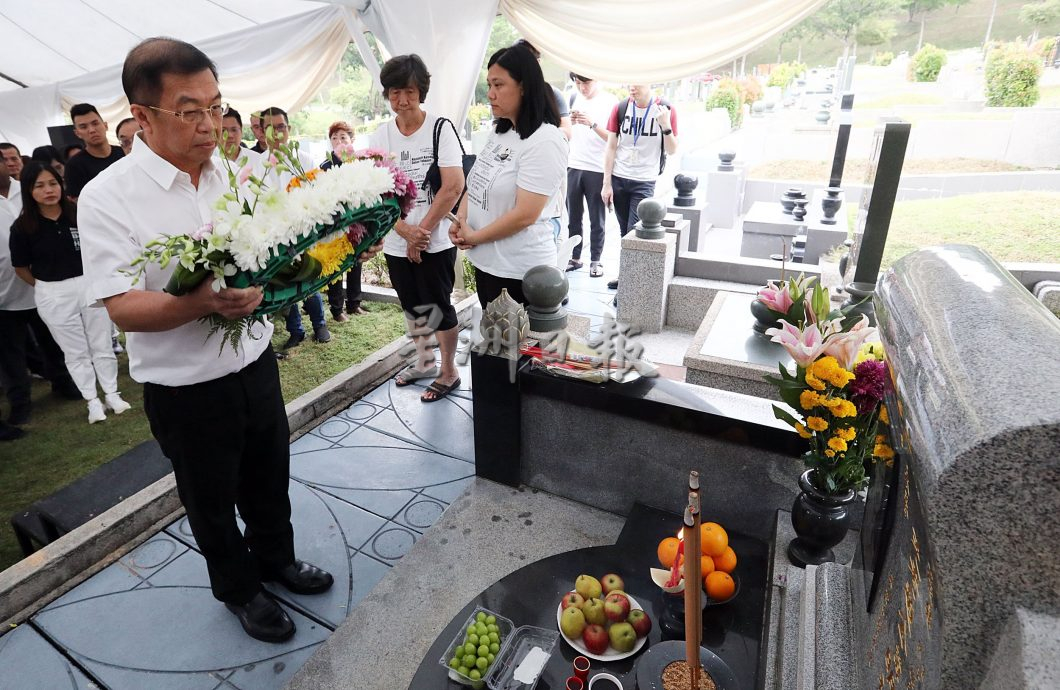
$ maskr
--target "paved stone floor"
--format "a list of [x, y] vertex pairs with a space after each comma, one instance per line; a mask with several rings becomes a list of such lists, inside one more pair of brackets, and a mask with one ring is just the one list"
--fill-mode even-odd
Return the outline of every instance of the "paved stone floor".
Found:
[[[462, 387], [444, 400], [424, 405], [418, 398], [428, 380], [402, 390], [391, 379], [291, 444], [291, 495], [297, 555], [331, 571], [337, 585], [325, 595], [300, 596], [269, 586], [299, 627], [293, 639], [282, 645], [260, 643], [244, 635], [236, 619], [211, 597], [204, 561], [183, 517], [124, 557], [38, 612], [31, 620], [0, 636], [0, 690], [23, 690], [101, 687], [136, 690], [267, 690], [283, 687], [319, 646], [471, 483], [474, 473], [471, 372], [466, 364], [460, 365]], [[589, 318], [591, 335], [599, 332], [605, 314], [614, 312], [606, 283], [617, 273], [619, 247], [617, 227], [609, 227], [604, 256], [607, 276], [590, 278], [586, 251], [585, 268], [571, 273], [570, 311]]]

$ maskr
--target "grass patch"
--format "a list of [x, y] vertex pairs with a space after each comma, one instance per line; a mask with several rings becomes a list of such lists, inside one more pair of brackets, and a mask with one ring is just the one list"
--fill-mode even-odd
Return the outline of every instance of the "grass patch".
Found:
[[[999, 161], [964, 158], [949, 158], [945, 159], [906, 159], [903, 169], [903, 174], [913, 175], [924, 174], [1006, 172], [1027, 170], [1027, 168]], [[827, 180], [831, 170], [831, 161], [793, 160], [775, 160], [755, 166], [748, 172], [748, 177], [752, 179], [797, 180]], [[869, 161], [864, 159], [846, 160], [843, 176], [846, 182], [859, 182], [865, 179], [868, 169]]]
[[[28, 435], [17, 441], [0, 444], [0, 571], [23, 558], [8, 520], [13, 513], [56, 491], [151, 437], [149, 426], [142, 404], [142, 386], [128, 377], [128, 357], [122, 353], [119, 358], [119, 390], [133, 408], [119, 417], [110, 413], [104, 423], [88, 425], [86, 403], [64, 400], [52, 395], [48, 382], [35, 381], [32, 388], [33, 415], [31, 424], [25, 426]], [[327, 344], [314, 343], [311, 337], [290, 352], [290, 357], [278, 363], [285, 402], [289, 402], [403, 334], [405, 330], [404, 318], [398, 305], [368, 303], [369, 314], [350, 318], [346, 323], [327, 322], [334, 338]], [[286, 341], [287, 334], [280, 319], [272, 342], [277, 349]], [[8, 416], [10, 409], [5, 397], [2, 403], [4, 418]], [[306, 317], [304, 326], [311, 328]]]
[[904, 255], [925, 247], [948, 243], [970, 244], [980, 247], [998, 261], [1018, 261], [1048, 263], [1060, 263], [1060, 216], [1055, 212], [1060, 206], [1060, 192], [1004, 192], [971, 195], [940, 199], [900, 202], [895, 205], [882, 264], [885, 269]]

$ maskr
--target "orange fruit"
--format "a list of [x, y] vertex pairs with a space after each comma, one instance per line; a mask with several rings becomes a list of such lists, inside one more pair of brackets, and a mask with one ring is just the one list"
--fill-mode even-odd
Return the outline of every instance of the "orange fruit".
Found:
[[701, 550], [703, 555], [710, 556], [721, 556], [728, 546], [728, 537], [726, 532], [719, 524], [712, 522], [706, 522], [701, 525]]
[[676, 537], [667, 537], [660, 542], [657, 551], [658, 558], [663, 567], [667, 568], [671, 568], [677, 555], [680, 542]]
[[721, 556], [715, 556], [711, 558], [715, 569], [727, 573], [731, 573], [735, 568], [737, 564], [737, 558], [735, 553], [732, 548], [727, 546]]
[[733, 595], [735, 591], [735, 583], [729, 574], [716, 570], [705, 577], [705, 588], [709, 597], [716, 601], [724, 601]]
[[[705, 577], [708, 573], [713, 572], [716, 568], [714, 561], [711, 556], [701, 556], [700, 560], [701, 570], [701, 576]], [[678, 568], [684, 568], [684, 556], [682, 553], [678, 558]]]

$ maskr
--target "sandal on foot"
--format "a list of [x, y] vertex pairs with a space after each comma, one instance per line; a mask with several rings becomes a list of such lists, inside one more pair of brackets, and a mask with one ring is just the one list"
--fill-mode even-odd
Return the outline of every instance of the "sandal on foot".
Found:
[[411, 385], [415, 381], [427, 378], [436, 378], [440, 373], [439, 368], [435, 366], [429, 369], [422, 371], [416, 370], [413, 366], [408, 366], [396, 375], [394, 384], [398, 387], [403, 387]]
[[604, 273], [603, 266], [601, 262], [591, 262], [590, 267], [590, 277], [602, 277]]
[[583, 262], [572, 258], [568, 262], [566, 270], [567, 272], [577, 270], [583, 267]]
[[[432, 382], [427, 388], [421, 396], [421, 401], [425, 403], [435, 402], [444, 398], [452, 391], [457, 389], [462, 384], [459, 376], [449, 385], [442, 384], [437, 381]], [[432, 393], [435, 397], [426, 397]]]

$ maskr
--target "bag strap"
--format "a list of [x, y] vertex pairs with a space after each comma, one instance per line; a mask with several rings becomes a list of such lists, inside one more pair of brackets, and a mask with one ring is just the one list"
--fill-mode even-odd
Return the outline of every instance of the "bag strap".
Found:
[[439, 147], [441, 132], [443, 127], [443, 123], [448, 123], [452, 128], [457, 141], [463, 155], [467, 155], [459, 134], [453, 122], [447, 118], [443, 117], [438, 117], [435, 124], [433, 135], [433, 164], [437, 167], [439, 159]]

